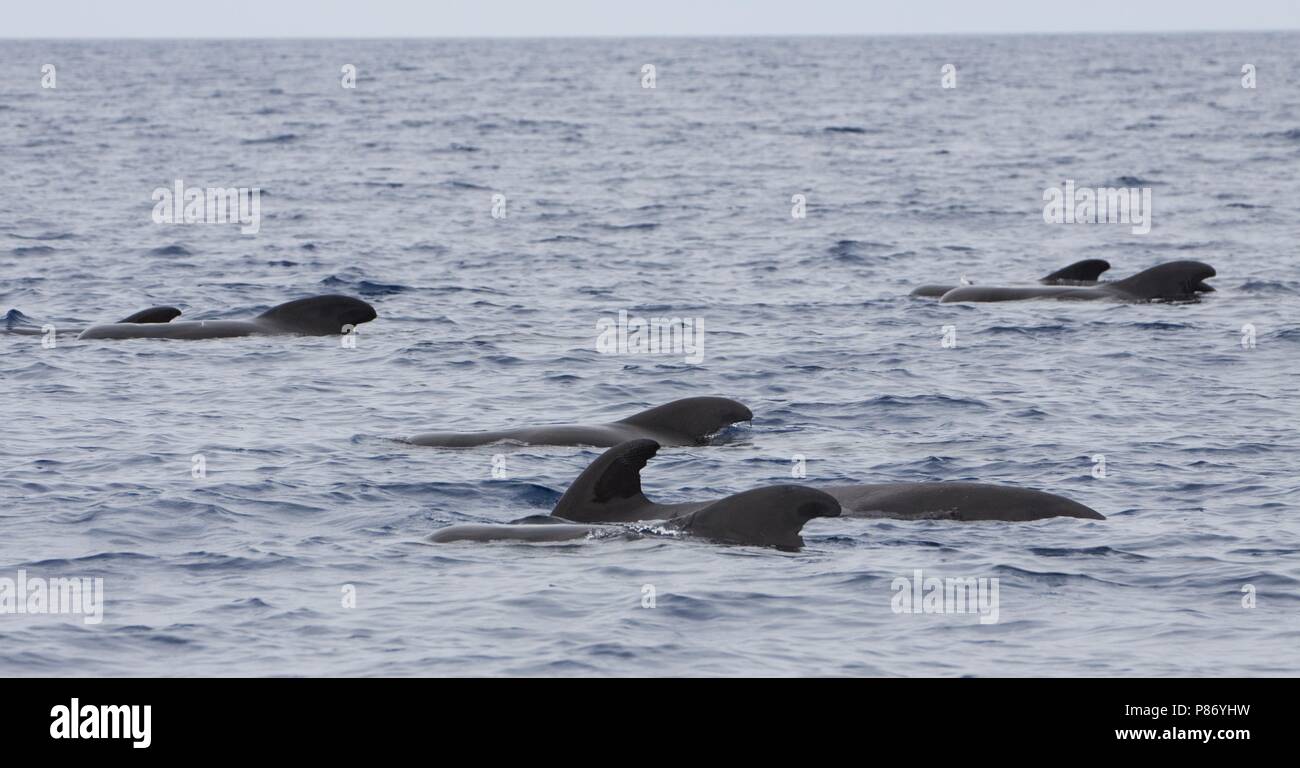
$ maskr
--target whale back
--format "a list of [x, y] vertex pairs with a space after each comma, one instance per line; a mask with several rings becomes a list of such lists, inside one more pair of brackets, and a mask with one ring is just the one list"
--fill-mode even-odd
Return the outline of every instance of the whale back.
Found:
[[1202, 262], [1187, 260], [1179, 260], [1158, 265], [1113, 284], [1112, 289], [1139, 300], [1175, 300], [1192, 298], [1199, 292], [1214, 290], [1201, 282], [1216, 275], [1214, 268]]
[[119, 321], [119, 323], [150, 324], [167, 323], [182, 314], [180, 309], [169, 306], [157, 306], [141, 310]]
[[843, 515], [849, 517], [905, 519], [934, 519], [968, 521], [1027, 521], [1060, 517], [1106, 520], [1105, 516], [1082, 504], [1055, 494], [1027, 488], [968, 482], [902, 482], [895, 483], [831, 486], [824, 489], [841, 503]]
[[796, 549], [804, 546], [800, 531], [809, 520], [819, 517], [835, 517], [841, 514], [841, 506], [836, 499], [823, 491], [796, 485], [777, 485], [750, 490], [714, 502], [692, 513], [670, 521], [671, 526], [690, 534], [734, 544], [777, 547], [783, 549]]
[[271, 326], [273, 330], [286, 333], [298, 333], [310, 335], [329, 335], [342, 333], [345, 326], [355, 326], [375, 319], [377, 315], [373, 307], [367, 303], [352, 297], [340, 295], [320, 295], [287, 302], [272, 308], [258, 316], [256, 320], [259, 324]]
[[1071, 264], [1040, 279], [1039, 283], [1048, 284], [1092, 283], [1097, 281], [1102, 273], [1110, 269], [1110, 263], [1102, 259], [1085, 259]]
[[702, 443], [711, 435], [734, 423], [752, 420], [753, 415], [749, 408], [735, 400], [719, 397], [693, 397], [678, 400], [646, 410], [617, 422], [638, 427], [654, 433], [684, 437], [686, 442]]
[[575, 522], [594, 522], [627, 521], [643, 519], [637, 511], [652, 505], [641, 490], [640, 472], [657, 452], [660, 446], [657, 442], [647, 439], [638, 439], [624, 442], [606, 451], [575, 479], [553, 509], [551, 516]]

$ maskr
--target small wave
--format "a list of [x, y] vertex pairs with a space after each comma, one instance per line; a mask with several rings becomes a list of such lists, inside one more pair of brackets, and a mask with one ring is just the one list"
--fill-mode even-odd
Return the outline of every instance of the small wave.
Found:
[[945, 395], [917, 395], [913, 396], [881, 395], [865, 401], [864, 405], [873, 408], [899, 409], [904, 408], [925, 408], [929, 406], [938, 406], [947, 408], [956, 407], [975, 407], [988, 410], [988, 404], [978, 399], [970, 398], [953, 397]]
[[1158, 182], [1131, 175], [1124, 175], [1103, 183], [1101, 186], [1109, 188], [1122, 187], [1145, 187], [1158, 185]]
[[247, 145], [276, 144], [286, 144], [294, 142], [298, 140], [299, 136], [293, 133], [286, 133], [262, 138], [241, 140], [240, 144]]
[[841, 240], [829, 247], [828, 254], [837, 261], [854, 262], [862, 262], [867, 260], [868, 252], [891, 248], [894, 246], [876, 242], [852, 240]]
[[58, 250], [49, 246], [41, 245], [39, 246], [22, 246], [12, 249], [10, 253], [15, 256], [31, 256], [55, 253]]
[[1151, 70], [1144, 68], [1134, 68], [1119, 66], [1111, 66], [1102, 68], [1089, 72], [1089, 76], [1125, 75], [1133, 76], [1149, 74]]
[[385, 296], [407, 291], [411, 287], [400, 284], [386, 284], [364, 279], [354, 281], [334, 276], [321, 279], [320, 284], [327, 287], [349, 289], [364, 296]]
[[472, 190], [485, 191], [491, 188], [474, 183], [457, 180], [450, 180], [441, 183], [440, 186], [447, 188], [461, 190]]
[[1249, 280], [1242, 284], [1239, 290], [1246, 293], [1267, 294], [1288, 294], [1296, 292], [1295, 287], [1288, 283], [1280, 281], [1264, 280]]
[[423, 253], [444, 254], [448, 252], [447, 246], [437, 243], [422, 241], [404, 247], [403, 251]]
[[164, 246], [153, 248], [146, 253], [152, 256], [190, 256], [194, 253], [182, 245], [176, 244]]
[[1300, 128], [1293, 128], [1285, 131], [1275, 131], [1262, 134], [1262, 138], [1278, 139], [1282, 139], [1287, 141], [1300, 142]]
[[1073, 548], [1067, 547], [1031, 547], [1028, 552], [1043, 557], [1055, 557], [1070, 558], [1082, 556], [1087, 557], [1108, 557], [1115, 556], [1131, 560], [1139, 561], [1152, 559], [1147, 556], [1116, 550], [1108, 546], [1102, 545], [1098, 546]]
[[601, 228], [612, 231], [649, 231], [659, 228], [659, 223], [638, 223], [621, 225], [617, 224], [607, 224], [601, 225]]
[[1151, 321], [1149, 322], [1137, 322], [1125, 324], [1128, 327], [1143, 330], [1180, 330], [1194, 327], [1188, 324], [1163, 321]]
[[68, 232], [48, 232], [36, 235], [25, 235], [16, 233], [12, 233], [8, 236], [19, 239], [28, 240], [64, 240], [77, 238], [75, 234]]

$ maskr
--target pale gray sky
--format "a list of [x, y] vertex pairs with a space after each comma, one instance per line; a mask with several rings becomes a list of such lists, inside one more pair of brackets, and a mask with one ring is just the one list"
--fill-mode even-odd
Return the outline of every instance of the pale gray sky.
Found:
[[1116, 31], [1269, 30], [1300, 28], [1300, 0], [967, 0], [431, 0], [233, 0], [174, 2], [163, 0], [0, 0], [0, 38], [26, 37], [422, 37], [845, 34], [849, 35]]

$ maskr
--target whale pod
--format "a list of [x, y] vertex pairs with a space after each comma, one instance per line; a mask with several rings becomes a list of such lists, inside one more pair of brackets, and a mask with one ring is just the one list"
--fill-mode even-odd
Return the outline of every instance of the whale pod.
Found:
[[832, 517], [840, 515], [840, 503], [823, 491], [796, 485], [779, 485], [753, 489], [704, 504], [662, 520], [657, 527], [635, 529], [595, 522], [583, 524], [553, 516], [533, 516], [502, 525], [465, 524], [446, 527], [429, 536], [427, 540], [433, 543], [508, 541], [529, 543], [569, 541], [601, 537], [636, 537], [655, 533], [678, 534], [729, 544], [774, 547], [785, 550], [796, 550], [804, 545], [800, 532], [807, 522], [818, 517]]
[[[1101, 259], [1085, 259], [1066, 266], [1039, 279], [1039, 283], [1045, 285], [1091, 285], [1097, 282], [1101, 274], [1110, 269], [1110, 263]], [[910, 295], [916, 297], [938, 298], [959, 286], [948, 284], [930, 284], [920, 286], [912, 291]]]
[[[79, 339], [133, 339], [137, 338], [204, 339], [264, 335], [329, 335], [345, 333], [348, 328], [376, 319], [374, 307], [362, 300], [342, 295], [321, 295], [291, 301], [276, 306], [249, 320], [211, 320], [167, 322], [180, 313], [178, 309], [163, 307], [142, 311], [119, 323], [91, 326], [80, 333]], [[176, 313], [167, 318], [170, 310]]]
[[[1099, 512], [1064, 497], [1033, 489], [964, 482], [923, 482], [830, 486], [821, 489], [839, 501], [843, 516], [904, 519], [942, 519], [960, 521], [1028, 521], [1058, 517], [1105, 519]], [[655, 504], [642, 493], [640, 473], [660, 447], [651, 440], [635, 440], [613, 447], [600, 456], [571, 484], [552, 511], [552, 516], [575, 522], [627, 522], [652, 519], [667, 519], [699, 511], [708, 503]]]
[[1050, 286], [997, 287], [991, 286], [963, 286], [954, 288], [940, 298], [940, 303], [973, 302], [994, 302], [1044, 298], [1071, 300], [1102, 300], [1136, 302], [1151, 301], [1186, 301], [1194, 299], [1201, 293], [1215, 290], [1203, 281], [1216, 275], [1214, 267], [1198, 261], [1182, 260], [1161, 264], [1119, 281], [1087, 287]]

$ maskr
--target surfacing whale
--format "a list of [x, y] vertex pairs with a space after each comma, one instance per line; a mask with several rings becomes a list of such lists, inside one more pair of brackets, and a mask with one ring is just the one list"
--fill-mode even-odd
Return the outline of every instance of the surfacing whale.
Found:
[[705, 444], [710, 437], [731, 424], [752, 420], [751, 410], [737, 401], [720, 397], [692, 397], [674, 401], [636, 414], [616, 422], [593, 425], [556, 425], [472, 433], [430, 432], [414, 435], [407, 442], [425, 446], [448, 447], [472, 447], [507, 441], [529, 445], [581, 446], [610, 447], [635, 438], [648, 438], [668, 446]]
[[191, 339], [227, 338], [260, 335], [331, 335], [345, 333], [346, 329], [375, 319], [377, 315], [373, 307], [364, 301], [343, 295], [320, 295], [283, 303], [249, 320], [210, 320], [169, 322], [181, 312], [169, 307], [157, 307], [142, 311], [118, 323], [91, 326], [80, 333], [79, 339], [134, 339], [138, 338]]
[[1004, 287], [978, 286], [959, 286], [942, 295], [940, 303], [969, 302], [994, 302], [1044, 298], [1067, 300], [1105, 300], [1127, 302], [1162, 301], [1191, 301], [1201, 293], [1215, 291], [1204, 280], [1216, 275], [1214, 268], [1199, 261], [1181, 260], [1161, 264], [1119, 281], [1104, 283], [1091, 287], [1044, 286]]
[[[1045, 285], [1062, 285], [1087, 286], [1096, 284], [1101, 274], [1110, 269], [1110, 263], [1101, 259], [1085, 259], [1069, 265], [1039, 279], [1038, 283]], [[960, 286], [930, 284], [921, 286], [911, 291], [910, 296], [937, 298]]]
[[[121, 324], [142, 324], [167, 323], [181, 314], [181, 310], [168, 306], [158, 306], [141, 310], [117, 322]], [[12, 309], [5, 315], [5, 330], [10, 333], [25, 335], [45, 335], [44, 324], [38, 323], [16, 309]], [[81, 327], [66, 328], [57, 324], [49, 324], [64, 334], [80, 334], [85, 328]]]
[[800, 532], [806, 522], [817, 517], [832, 517], [840, 515], [840, 503], [827, 493], [799, 485], [776, 485], [749, 490], [708, 503], [692, 505], [692, 509], [663, 520], [657, 528], [628, 528], [591, 521], [587, 524], [579, 524], [554, 516], [533, 516], [502, 525], [453, 525], [435, 532], [427, 540], [434, 543], [505, 541], [530, 542], [557, 542], [616, 536], [623, 537], [653, 534], [657, 531], [670, 535], [683, 534], [729, 544], [776, 547], [785, 550], [796, 550], [804, 545]]
[[[1058, 517], [1069, 517], [1102, 520], [1104, 516], [1088, 507], [1055, 494], [1029, 489], [965, 482], [924, 482], [910, 483], [861, 484], [820, 488], [840, 503], [843, 517], [1021, 522]], [[551, 513], [553, 517], [580, 523], [632, 522], [646, 520], [671, 520], [706, 507], [713, 502], [693, 502], [657, 505], [642, 494], [640, 472], [661, 447], [652, 440], [634, 440], [613, 447], [595, 460], [568, 488]]]

